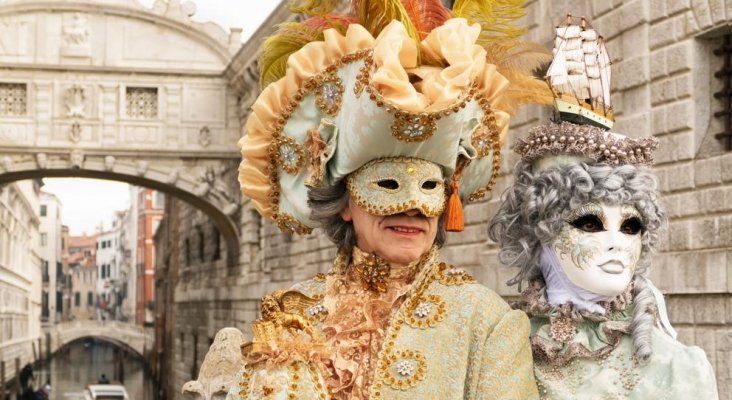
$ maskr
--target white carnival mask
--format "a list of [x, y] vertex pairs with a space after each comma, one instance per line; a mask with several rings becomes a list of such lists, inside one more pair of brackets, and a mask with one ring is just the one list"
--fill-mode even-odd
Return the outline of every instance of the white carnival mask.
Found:
[[378, 159], [368, 163], [347, 177], [347, 186], [351, 197], [359, 206], [370, 214], [382, 216], [398, 214], [409, 210], [416, 209], [429, 218], [442, 215], [446, 205], [446, 194], [442, 169], [437, 164], [420, 159], [403, 157], [390, 158]]
[[619, 295], [626, 289], [632, 278], [641, 254], [642, 244], [641, 238], [643, 229], [640, 213], [630, 204], [610, 205], [590, 202], [571, 211], [558, 235], [551, 244], [551, 248], [555, 251], [562, 269], [571, 283], [580, 288], [598, 295], [612, 297]]

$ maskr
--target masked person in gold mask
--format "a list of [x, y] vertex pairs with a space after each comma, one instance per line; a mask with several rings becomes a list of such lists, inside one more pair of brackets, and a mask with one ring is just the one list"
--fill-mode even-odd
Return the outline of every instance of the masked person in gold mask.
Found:
[[[351, 15], [329, 15], [325, 2], [312, 2], [295, 9], [312, 16], [303, 22], [286, 24], [264, 44], [260, 64], [264, 89], [252, 109], [240, 145], [243, 157], [239, 177], [243, 193], [249, 197], [262, 215], [275, 221], [285, 233], [307, 234], [320, 227], [339, 249], [331, 272], [264, 297], [261, 318], [253, 323], [253, 341], [243, 346], [245, 364], [229, 393], [229, 399], [320, 399], [529, 399], [538, 397], [532, 370], [528, 320], [523, 312], [511, 310], [503, 300], [463, 271], [440, 260], [439, 249], [445, 242], [447, 230], [463, 230], [462, 202], [481, 199], [494, 185], [500, 163], [500, 147], [508, 126], [509, 112], [522, 103], [539, 101], [547, 90], [516, 62], [506, 62], [519, 29], [505, 25], [499, 36], [489, 37], [474, 12], [479, 2], [457, 1], [451, 12], [436, 1], [426, 2], [432, 17], [425, 19], [425, 11], [408, 7], [413, 1], [357, 2]], [[282, 64], [282, 43], [313, 35]], [[486, 21], [506, 16], [485, 14]], [[512, 19], [522, 14], [521, 8], [514, 8]], [[469, 23], [462, 14], [474, 16]]]

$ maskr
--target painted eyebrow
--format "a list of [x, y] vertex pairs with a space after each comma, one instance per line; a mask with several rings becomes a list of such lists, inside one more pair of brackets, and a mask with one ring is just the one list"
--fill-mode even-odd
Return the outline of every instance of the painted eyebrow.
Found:
[[621, 213], [621, 218], [623, 222], [627, 221], [629, 219], [634, 218], [638, 218], [640, 221], [642, 218], [640, 214], [637, 209], [633, 206], [627, 204], [622, 206]]
[[577, 220], [579, 218], [590, 215], [597, 216], [602, 222], [604, 226], [607, 226], [607, 220], [604, 212], [602, 208], [596, 203], [588, 203], [586, 204], [571, 210], [567, 218], [567, 221], [570, 222]]

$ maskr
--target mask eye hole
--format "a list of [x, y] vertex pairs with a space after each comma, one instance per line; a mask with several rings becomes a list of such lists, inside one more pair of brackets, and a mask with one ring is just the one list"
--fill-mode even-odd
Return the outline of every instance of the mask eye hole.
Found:
[[604, 229], [602, 221], [595, 215], [586, 215], [578, 218], [569, 223], [574, 227], [585, 232], [592, 233], [603, 231]]
[[428, 180], [424, 182], [423, 182], [421, 186], [422, 190], [433, 190], [437, 188], [439, 186], [440, 182], [436, 180]]
[[399, 182], [393, 179], [383, 179], [385, 180], [380, 180], [375, 183], [381, 188], [391, 190], [395, 190], [399, 189]]
[[630, 235], [635, 235], [639, 233], [643, 230], [643, 225], [639, 218], [635, 217], [631, 217], [623, 222], [620, 229], [622, 233]]

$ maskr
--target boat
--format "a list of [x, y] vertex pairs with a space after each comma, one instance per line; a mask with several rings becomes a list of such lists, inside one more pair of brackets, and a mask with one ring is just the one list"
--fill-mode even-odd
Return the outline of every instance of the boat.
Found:
[[129, 400], [128, 393], [123, 385], [115, 384], [89, 384], [84, 392], [84, 400]]
[[567, 15], [565, 21], [556, 27], [552, 62], [547, 71], [545, 78], [553, 93], [555, 106], [561, 120], [582, 124], [590, 124], [606, 130], [611, 129], [614, 123], [614, 116], [610, 97], [611, 61], [603, 37], [598, 34], [583, 16], [579, 21], [571, 15]]

